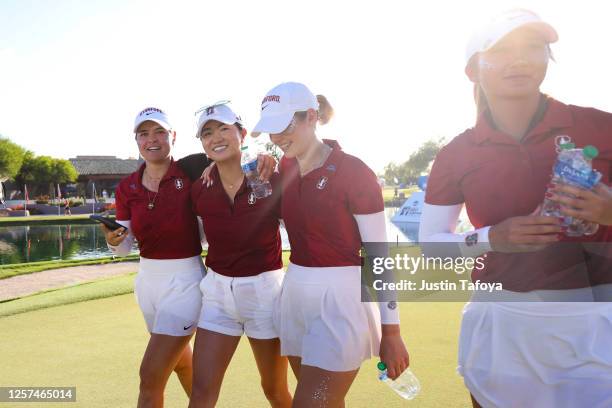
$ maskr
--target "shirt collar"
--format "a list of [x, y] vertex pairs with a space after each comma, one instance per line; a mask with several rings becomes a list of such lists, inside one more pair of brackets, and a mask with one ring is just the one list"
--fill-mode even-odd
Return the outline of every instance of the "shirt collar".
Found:
[[[174, 178], [181, 178], [185, 177], [182, 171], [176, 162], [171, 157], [171, 162], [169, 167], [166, 173], [163, 177], [160, 183], [167, 180]], [[142, 180], [145, 168], [146, 168], [146, 162], [143, 162], [138, 170], [138, 182], [142, 187]]]
[[335, 140], [327, 139], [323, 139], [322, 142], [333, 149], [321, 167], [318, 168], [307, 174], [305, 177], [313, 176], [314, 177], [318, 177], [325, 176], [330, 177], [336, 174], [336, 172], [339, 167], [341, 163], [341, 160], [344, 154], [339, 143]]
[[[528, 132], [522, 140], [524, 142], [530, 140], [539, 135], [550, 133], [551, 130], [572, 127], [574, 123], [573, 116], [569, 106], [558, 101], [547, 95], [543, 95], [543, 102], [547, 106], [543, 116]], [[481, 144], [489, 140], [499, 143], [510, 144], [516, 144], [520, 143], [508, 135], [496, 129], [489, 120], [489, 113], [486, 111], [479, 116], [476, 126], [472, 129], [471, 136], [472, 141], [478, 144]]]
[[[215, 193], [227, 197], [227, 193], [226, 193], [221, 180], [218, 168], [217, 166], [213, 166], [210, 173], [210, 177], [213, 182], [210, 188], [212, 188]], [[245, 176], [241, 184], [236, 193], [236, 197], [242, 194], [246, 191], [248, 191], [248, 184]]]
[[332, 148], [332, 150], [330, 154], [324, 163], [322, 168], [326, 170], [335, 172], [337, 167], [339, 163], [339, 160], [344, 154], [340, 145], [336, 140], [326, 139], [322, 139], [323, 143]]
[[[336, 173], [340, 166], [343, 158], [345, 154], [336, 140], [326, 139], [322, 139], [323, 143], [332, 148], [332, 151], [322, 166], [310, 172], [303, 177], [306, 178], [319, 178], [322, 176], [332, 176]], [[300, 179], [299, 172], [299, 166], [296, 158], [289, 159], [285, 158], [281, 158], [281, 172], [286, 180], [293, 180]]]
[[162, 181], [165, 180], [176, 178], [181, 178], [185, 177], [182, 171], [178, 165], [174, 160], [172, 157], [171, 161], [170, 166], [168, 170], [162, 179]]

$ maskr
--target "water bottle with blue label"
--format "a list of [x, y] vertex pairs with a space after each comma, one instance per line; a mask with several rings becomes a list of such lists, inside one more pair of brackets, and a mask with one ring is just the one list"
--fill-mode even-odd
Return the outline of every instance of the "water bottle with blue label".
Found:
[[[601, 173], [592, 169], [592, 161], [598, 154], [598, 149], [590, 145], [581, 149], [575, 148], [574, 143], [564, 143], [559, 145], [559, 151], [557, 159], [553, 169], [552, 184], [559, 184], [561, 183], [588, 190], [592, 189], [601, 179]], [[541, 215], [558, 217], [563, 220], [562, 225], [567, 228], [565, 235], [574, 237], [594, 234], [598, 228], [598, 224], [589, 222], [562, 214], [561, 209], [559, 204], [545, 197], [541, 211]]]
[[258, 154], [260, 153], [258, 146], [254, 143], [244, 145], [241, 149], [241, 167], [247, 179], [247, 183], [251, 188], [256, 198], [259, 199], [267, 197], [272, 194], [272, 188], [269, 181], [263, 181], [259, 179], [259, 175], [257, 169]]
[[420, 382], [408, 367], [405, 369], [400, 376], [393, 380], [387, 376], [387, 368], [386, 363], [380, 362], [376, 365], [379, 371], [378, 378], [386, 384], [400, 396], [405, 399], [410, 400], [416, 397], [420, 391]]

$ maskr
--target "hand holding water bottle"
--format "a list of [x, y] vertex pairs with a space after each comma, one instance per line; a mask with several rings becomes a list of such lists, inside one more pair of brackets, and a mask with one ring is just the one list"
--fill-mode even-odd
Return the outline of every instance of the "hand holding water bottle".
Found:
[[249, 140], [245, 139], [244, 145], [241, 149], [241, 167], [247, 179], [247, 182], [251, 188], [257, 199], [265, 198], [272, 194], [272, 188], [270, 182], [266, 180], [262, 180], [258, 171], [258, 158], [264, 150], [263, 146], [253, 140]]
[[411, 399], [417, 394], [420, 388], [418, 381], [408, 368], [409, 364], [409, 355], [400, 334], [400, 326], [397, 324], [382, 324], [382, 335], [380, 347], [380, 357], [381, 361], [378, 365], [379, 371], [379, 379], [388, 385], [404, 398]]
[[420, 391], [420, 383], [416, 376], [412, 372], [410, 368], [406, 368], [399, 376], [393, 380], [387, 376], [387, 368], [386, 363], [380, 362], [376, 365], [379, 371], [378, 378], [386, 384], [400, 396], [405, 399], [410, 400], [416, 397]]
[[552, 185], [549, 190], [550, 194], [550, 200], [556, 202], [561, 206], [560, 210], [564, 215], [603, 225], [612, 225], [612, 188], [600, 182], [591, 190], [586, 190], [564, 184]]
[[[598, 150], [593, 146], [587, 146], [582, 149], [576, 149], [574, 143], [561, 143], [559, 147], [558, 157], [553, 169], [553, 175], [550, 186], [563, 184], [573, 187], [579, 194], [583, 194], [579, 190], [586, 192], [592, 189], [599, 181], [601, 177], [600, 173], [592, 169], [592, 161], [598, 154]], [[598, 223], [587, 221], [583, 218], [568, 215], [567, 209], [562, 209], [563, 205], [557, 200], [552, 200], [554, 193], [549, 186], [542, 206], [541, 215], [559, 217], [563, 220], [562, 225], [566, 227], [565, 234], [568, 236], [573, 236], [592, 235], [598, 230]], [[576, 195], [569, 193], [559, 193], [557, 195], [564, 195], [572, 199], [577, 199]], [[570, 206], [569, 210], [573, 210]]]

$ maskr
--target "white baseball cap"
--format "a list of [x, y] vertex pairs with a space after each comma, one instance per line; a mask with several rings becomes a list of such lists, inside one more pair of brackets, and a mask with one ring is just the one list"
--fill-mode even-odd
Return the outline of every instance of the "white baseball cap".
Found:
[[148, 121], [152, 121], [157, 123], [163, 127], [167, 130], [173, 129], [169, 122], [167, 114], [160, 109], [153, 107], [148, 107], [139, 113], [136, 117], [134, 125], [134, 132], [136, 132], [138, 128], [143, 122]]
[[214, 104], [206, 106], [197, 111], [196, 114], [200, 113], [197, 122], [196, 138], [199, 136], [202, 129], [207, 122], [211, 120], [215, 120], [226, 124], [231, 125], [238, 123], [242, 126], [243, 125], [240, 116], [234, 113], [228, 105], [231, 101], [221, 101]]
[[534, 12], [524, 9], [512, 9], [496, 16], [481, 27], [474, 33], [468, 43], [466, 50], [466, 64], [468, 64], [472, 57], [478, 53], [487, 51], [505, 36], [516, 29], [527, 26], [541, 33], [547, 43], [555, 43], [558, 39], [558, 35], [555, 29], [549, 24], [545, 22]]
[[294, 82], [287, 82], [279, 85], [270, 90], [263, 99], [261, 105], [261, 115], [260, 119], [253, 129], [253, 133], [279, 133], [285, 130], [289, 125], [295, 113], [310, 109], [319, 110], [319, 104], [315, 95], [303, 84]]

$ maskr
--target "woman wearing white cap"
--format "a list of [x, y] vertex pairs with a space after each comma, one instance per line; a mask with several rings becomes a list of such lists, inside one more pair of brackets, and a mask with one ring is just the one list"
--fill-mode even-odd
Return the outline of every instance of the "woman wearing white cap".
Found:
[[395, 379], [408, 365], [408, 354], [400, 335], [398, 311], [394, 302], [383, 303], [379, 312], [374, 303], [361, 303], [360, 248], [362, 242], [383, 242], [387, 240], [382, 196], [375, 174], [359, 159], [343, 152], [336, 142], [318, 139], [315, 133], [317, 122], [326, 123], [332, 115], [332, 108], [323, 96], [315, 97], [302, 83], [283, 83], [268, 92], [261, 104], [261, 117], [253, 133], [269, 133], [272, 141], [283, 150], [284, 156], [280, 163], [282, 186], [282, 215], [291, 245], [291, 257], [275, 316], [281, 342], [281, 354], [288, 357], [298, 383], [294, 398], [294, 408], [319, 406], [334, 407], [344, 406], [344, 399], [363, 361], [380, 352], [381, 360], [387, 364], [389, 376]]
[[139, 272], [135, 281], [135, 294], [151, 336], [140, 367], [140, 392], [137, 407], [162, 407], [165, 385], [171, 373], [175, 371], [187, 395], [191, 395], [192, 379], [192, 354], [189, 341], [196, 328], [201, 306], [201, 296], [199, 285], [204, 273], [197, 219], [192, 209], [190, 195], [191, 182], [188, 176], [174, 160], [171, 155], [176, 136], [165, 113], [157, 108], [147, 108], [137, 115], [134, 126], [135, 139], [144, 162], [140, 169], [122, 180], [116, 190], [117, 222], [126, 227], [113, 231], [103, 227], [109, 247], [118, 255], [125, 255], [130, 252], [135, 238], [138, 242], [140, 253]]
[[209, 176], [212, 183], [205, 185], [199, 180], [192, 186], [192, 199], [195, 213], [202, 218], [203, 229], [209, 246], [206, 261], [208, 271], [200, 286], [203, 297], [194, 350], [194, 379], [190, 407], [212, 407], [216, 404], [225, 372], [243, 334], [247, 334], [259, 371], [264, 392], [272, 407], [291, 407], [291, 398], [287, 383], [287, 359], [281, 357], [279, 339], [272, 320], [273, 304], [279, 293], [283, 277], [279, 226], [280, 210], [280, 186], [278, 174], [271, 174], [272, 195], [259, 199], [249, 186], [241, 168], [241, 146], [246, 133], [239, 116], [234, 113], [225, 101], [202, 109], [198, 119], [197, 134], [208, 157], [215, 161]]
[[[558, 218], [538, 216], [556, 157], [559, 143], [571, 141], [580, 147], [592, 144], [601, 152], [592, 165], [603, 174], [602, 185], [595, 190], [604, 203], [612, 175], [612, 115], [595, 109], [566, 105], [541, 93], [540, 88], [551, 56], [549, 44], [558, 40], [556, 31], [531, 11], [512, 10], [497, 17], [476, 33], [468, 45], [466, 74], [475, 85], [479, 115], [476, 125], [455, 138], [436, 157], [429, 180], [420, 228], [420, 242], [428, 257], [445, 251], [433, 243], [457, 243], [456, 250], [463, 257], [486, 256], [483, 268], [476, 268], [471, 275], [473, 281], [502, 283], [504, 290], [496, 297], [475, 293], [464, 309], [459, 348], [459, 370], [472, 396], [473, 405], [487, 407], [601, 407], [612, 405], [612, 303], [592, 303], [594, 293], [608, 297], [612, 286], [612, 265], [604, 252], [591, 254], [587, 245], [569, 242]], [[463, 204], [476, 230], [456, 235], [454, 228]], [[591, 241], [606, 241], [607, 227], [601, 226]], [[606, 223], [606, 211], [595, 212], [590, 220]]]

